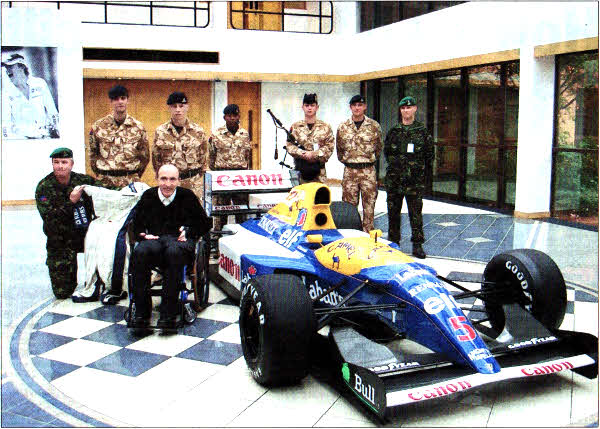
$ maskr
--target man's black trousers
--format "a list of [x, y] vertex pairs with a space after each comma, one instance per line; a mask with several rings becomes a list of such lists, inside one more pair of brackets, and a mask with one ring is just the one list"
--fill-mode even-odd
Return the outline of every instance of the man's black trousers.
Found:
[[160, 267], [163, 271], [162, 300], [160, 309], [161, 317], [170, 317], [178, 315], [178, 308], [177, 304], [179, 289], [178, 284], [183, 272], [183, 267], [193, 262], [195, 243], [191, 241], [178, 241], [176, 236], [164, 235], [154, 240], [143, 240], [134, 249], [131, 257], [132, 271], [132, 288], [133, 298], [136, 305], [136, 317], [149, 318], [151, 314], [151, 301], [150, 290], [151, 270], [155, 267]]

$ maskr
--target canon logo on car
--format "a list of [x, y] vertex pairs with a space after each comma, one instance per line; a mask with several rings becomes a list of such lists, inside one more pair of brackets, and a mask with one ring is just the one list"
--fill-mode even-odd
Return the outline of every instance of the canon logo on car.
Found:
[[[520, 283], [523, 293], [529, 300], [531, 303], [532, 296], [528, 289], [529, 289], [528, 281], [524, 277], [523, 273], [517, 264], [509, 260], [508, 260], [505, 265], [506, 268], [515, 275], [517, 279]], [[531, 310], [531, 304], [524, 306], [529, 310]]]
[[240, 280], [240, 266], [233, 261], [232, 259], [221, 253], [219, 259], [219, 266], [236, 280]]
[[568, 361], [562, 362], [549, 365], [544, 365], [529, 367], [525, 367], [520, 370], [526, 376], [546, 375], [549, 374], [566, 370], [574, 369], [574, 365]]
[[263, 186], [278, 186], [283, 185], [283, 176], [280, 172], [279, 174], [274, 173], [269, 175], [265, 174], [244, 174], [246, 175], [239, 174], [232, 177], [232, 176], [225, 174], [218, 175], [216, 178], [216, 184], [220, 187], [228, 187], [232, 185], [236, 187], [245, 188]]
[[417, 401], [439, 397], [449, 395], [457, 392], [466, 390], [472, 388], [472, 385], [467, 381], [459, 381], [455, 383], [449, 383], [445, 385], [433, 386], [429, 388], [425, 389], [421, 389], [412, 391], [408, 393], [408, 397], [413, 401]]

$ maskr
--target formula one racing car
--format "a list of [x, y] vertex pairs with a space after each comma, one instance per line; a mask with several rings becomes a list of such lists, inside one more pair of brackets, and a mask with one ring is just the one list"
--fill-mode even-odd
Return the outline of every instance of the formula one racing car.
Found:
[[[533, 249], [519, 249], [496, 255], [486, 265], [480, 286], [473, 290], [437, 274], [433, 268], [417, 262], [399, 250], [397, 245], [381, 238], [381, 230], [363, 233], [357, 208], [342, 202], [332, 202], [330, 188], [317, 182], [295, 186], [283, 201], [259, 218], [227, 225], [217, 243], [219, 256], [217, 283], [229, 294], [240, 299], [240, 329], [243, 354], [254, 379], [262, 385], [272, 386], [296, 383], [308, 374], [315, 337], [325, 338], [328, 348], [319, 347], [319, 353], [332, 359], [333, 377], [366, 407], [384, 420], [391, 407], [449, 395], [501, 380], [547, 374], [570, 370], [594, 379], [598, 370], [598, 339], [590, 334], [559, 330], [566, 308], [566, 288], [561, 272], [549, 256]], [[463, 302], [475, 298], [485, 303], [479, 312], [464, 310]]]

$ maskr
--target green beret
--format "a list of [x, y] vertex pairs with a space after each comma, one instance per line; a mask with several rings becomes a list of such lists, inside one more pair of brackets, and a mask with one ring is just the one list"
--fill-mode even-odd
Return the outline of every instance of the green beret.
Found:
[[56, 149], [50, 154], [50, 158], [73, 158], [73, 153], [71, 149], [63, 147], [61, 147]]
[[403, 98], [402, 98], [400, 102], [399, 101], [399, 106], [413, 106], [417, 104], [415, 98], [411, 96], [407, 96]]

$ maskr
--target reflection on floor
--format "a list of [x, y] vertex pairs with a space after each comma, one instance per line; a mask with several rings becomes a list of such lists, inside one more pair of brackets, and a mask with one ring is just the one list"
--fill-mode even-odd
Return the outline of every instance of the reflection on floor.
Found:
[[[142, 339], [131, 336], [123, 321], [126, 300], [111, 308], [97, 303], [74, 304], [70, 300], [58, 301], [50, 297], [48, 283], [35, 278], [45, 272], [43, 246], [18, 246], [4, 227], [3, 256], [3, 314], [2, 427], [134, 426], [299, 427], [348, 427], [381, 425], [352, 402], [313, 374], [294, 387], [266, 389], [252, 381], [241, 353], [237, 306], [217, 288], [211, 287], [210, 306], [199, 314], [198, 320], [175, 335], [165, 336], [155, 333]], [[568, 309], [562, 328], [598, 334], [597, 269], [590, 269], [590, 243], [597, 242], [597, 233], [588, 241], [588, 231], [567, 230], [533, 221], [523, 223], [511, 217], [488, 212], [478, 213], [437, 214], [430, 212], [425, 215], [427, 263], [443, 275], [452, 277], [454, 273], [467, 273], [476, 278], [495, 253], [515, 247], [534, 247], [552, 253], [568, 281]], [[548, 376], [499, 382], [451, 396], [400, 407], [392, 417], [389, 426], [464, 427], [598, 425], [598, 382], [572, 373], [562, 372]], [[27, 228], [38, 225], [35, 211], [3, 213], [3, 226], [11, 225], [15, 234], [27, 234]], [[403, 216], [401, 248], [410, 253], [410, 230], [407, 217]], [[564, 246], [575, 242], [566, 256], [555, 251], [561, 241]], [[375, 226], [387, 231], [387, 216], [378, 216]], [[19, 299], [31, 293], [25, 308]], [[7, 307], [13, 304], [19, 314], [11, 313]], [[476, 308], [482, 303], [474, 300], [471, 305]], [[22, 294], [15, 292], [15, 288], [22, 288]]]

